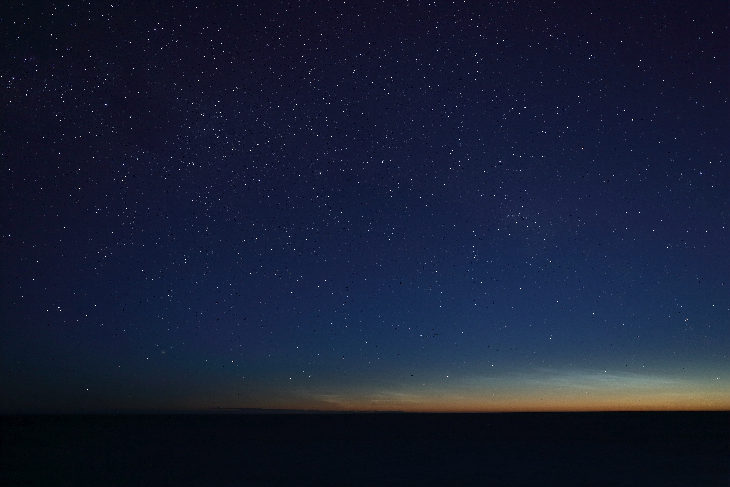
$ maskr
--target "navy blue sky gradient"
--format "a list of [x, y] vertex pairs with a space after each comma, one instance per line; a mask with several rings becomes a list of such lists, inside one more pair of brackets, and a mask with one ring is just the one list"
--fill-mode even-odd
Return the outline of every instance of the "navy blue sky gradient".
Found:
[[76, 3], [2, 6], [2, 264], [2, 328], [0, 368], [4, 410], [89, 410], [260, 407], [339, 409], [441, 409], [726, 408], [730, 406], [730, 257], [728, 139], [728, 12], [725, 2], [633, 2], [630, 6], [588, 1], [579, 5], [435, 3], [252, 3], [228, 7], [189, 2], [162, 7], [139, 4], [90, 5]]

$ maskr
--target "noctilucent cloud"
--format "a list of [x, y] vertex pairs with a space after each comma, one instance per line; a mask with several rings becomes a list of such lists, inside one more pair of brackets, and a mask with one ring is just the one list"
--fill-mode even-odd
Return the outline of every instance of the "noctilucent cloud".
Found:
[[3, 4], [0, 65], [1, 263], [0, 410], [9, 412], [253, 409], [472, 411], [730, 409], [730, 139], [728, 10], [725, 2], [556, 2], [247, 2], [223, 6], [186, 0], [175, 5], [53, 2]]

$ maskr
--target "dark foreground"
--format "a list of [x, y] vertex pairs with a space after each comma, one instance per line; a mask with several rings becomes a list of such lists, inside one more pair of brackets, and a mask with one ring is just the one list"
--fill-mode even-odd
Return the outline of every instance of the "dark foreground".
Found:
[[307, 485], [495, 485], [730, 486], [730, 413], [551, 413], [545, 414], [474, 414], [208, 415], [0, 416], [0, 485], [246, 486]]

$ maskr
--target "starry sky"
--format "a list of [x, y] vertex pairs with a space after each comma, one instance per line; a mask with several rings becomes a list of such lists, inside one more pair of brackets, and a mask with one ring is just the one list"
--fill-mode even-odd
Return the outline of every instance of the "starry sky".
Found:
[[2, 411], [96, 411], [267, 408], [334, 410], [495, 411], [730, 408], [730, 319], [729, 16], [726, 2], [241, 2], [113, 3], [113, 2], [5, 2], [0, 9], [0, 214], [0, 378]]

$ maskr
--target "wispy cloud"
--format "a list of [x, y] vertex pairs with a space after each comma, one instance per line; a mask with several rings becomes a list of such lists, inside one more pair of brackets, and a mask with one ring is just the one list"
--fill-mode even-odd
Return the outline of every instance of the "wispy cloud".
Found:
[[702, 382], [688, 378], [657, 374], [629, 372], [611, 372], [593, 369], [553, 368], [535, 368], [502, 375], [472, 375], [416, 384], [364, 385], [344, 391], [319, 391], [301, 395], [303, 402], [314, 404], [317, 408], [339, 410], [476, 411], [556, 410], [657, 409], [725, 408], [730, 401], [730, 391], [709, 380]]
[[642, 374], [630, 372], [620, 373], [610, 373], [606, 371], [590, 370], [583, 370], [537, 369], [533, 373], [514, 378], [518, 382], [522, 382], [527, 385], [543, 388], [564, 388], [594, 390], [626, 389], [643, 390], [671, 389], [686, 386], [689, 381], [667, 376], [648, 374]]

